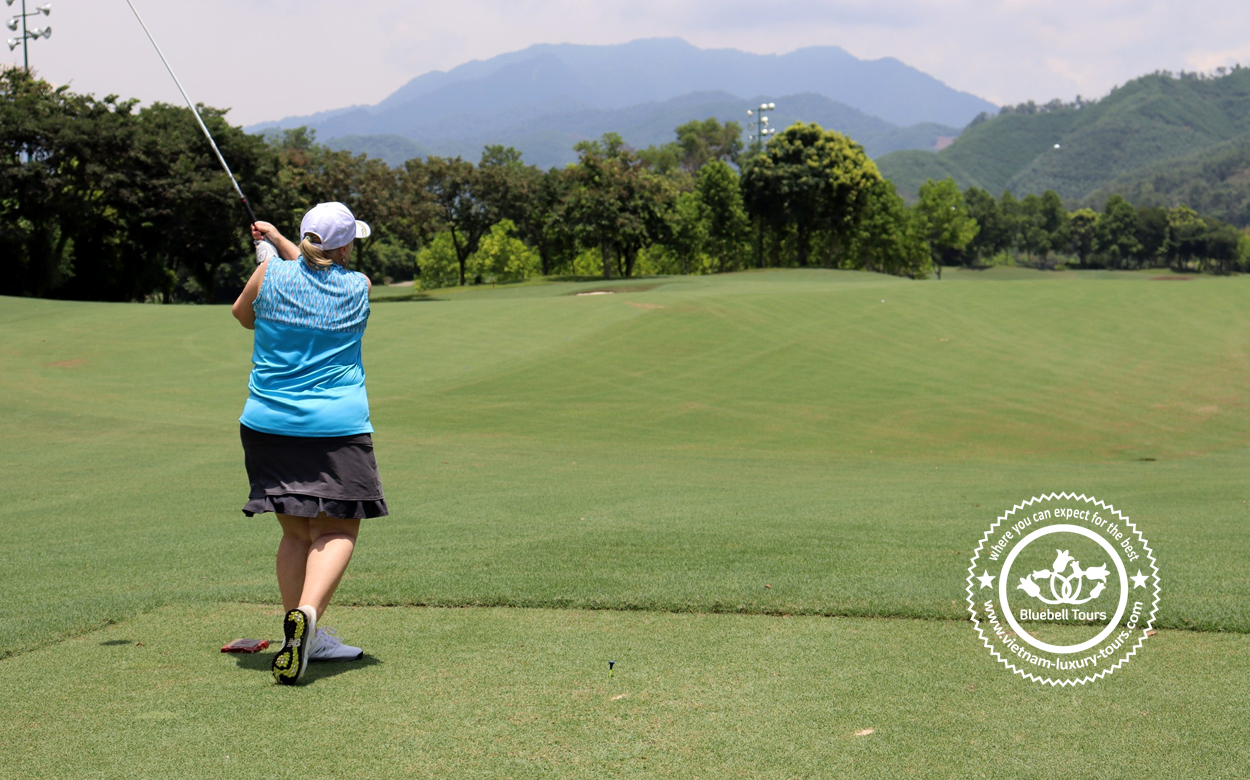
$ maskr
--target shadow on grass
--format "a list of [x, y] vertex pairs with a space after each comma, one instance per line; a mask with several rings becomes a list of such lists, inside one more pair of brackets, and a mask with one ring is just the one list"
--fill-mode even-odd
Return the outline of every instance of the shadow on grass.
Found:
[[[358, 660], [337, 662], [315, 662], [309, 664], [299, 684], [304, 685], [312, 684], [318, 680], [380, 664], [381, 660], [369, 654], [366, 654]], [[265, 652], [264, 653], [238, 654], [234, 656], [238, 668], [243, 670], [270, 673], [274, 654]]]
[[408, 295], [377, 297], [370, 297], [370, 304], [400, 302], [423, 302], [446, 301], [446, 298], [438, 298], [426, 293], [412, 293], [414, 294]]
[[125, 639], [119, 639], [115, 640], [105, 641], [100, 642], [100, 646], [123, 646], [136, 644], [133, 641]]

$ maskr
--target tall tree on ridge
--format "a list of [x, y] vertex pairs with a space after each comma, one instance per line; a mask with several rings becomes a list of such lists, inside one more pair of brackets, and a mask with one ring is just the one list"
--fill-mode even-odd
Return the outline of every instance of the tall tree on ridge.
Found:
[[760, 218], [778, 234], [794, 228], [799, 266], [807, 266], [814, 234], [825, 230], [831, 251], [844, 242], [866, 205], [870, 189], [881, 177], [875, 165], [865, 154], [862, 147], [836, 131], [826, 131], [818, 125], [799, 122], [775, 137], [763, 153], [750, 161], [742, 178], [744, 200], [749, 213]]
[[616, 133], [607, 133], [599, 141], [583, 141], [574, 146], [579, 154], [579, 162], [569, 169], [572, 186], [566, 200], [564, 213], [574, 224], [580, 241], [586, 246], [599, 248], [604, 278], [611, 278], [614, 262], [620, 275], [632, 276], [638, 253], [645, 246], [664, 239], [669, 226], [669, 217], [676, 195], [675, 189], [661, 177], [650, 173]]

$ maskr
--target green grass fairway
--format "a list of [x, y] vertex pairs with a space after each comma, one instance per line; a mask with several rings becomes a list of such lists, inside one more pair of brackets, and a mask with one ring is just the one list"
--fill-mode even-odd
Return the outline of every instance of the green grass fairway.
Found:
[[[273, 520], [241, 516], [247, 490], [237, 432], [252, 342], [223, 307], [111, 305], [0, 298], [0, 474], [0, 691], [0, 756], [15, 756], [16, 776], [184, 776], [195, 752], [227, 745], [252, 762], [279, 755], [283, 730], [273, 715], [293, 695], [324, 719], [331, 700], [363, 716], [335, 733], [341, 764], [318, 763], [319, 774], [417, 776], [684, 776], [979, 775], [1245, 775], [1250, 613], [1250, 278], [1155, 279], [1160, 273], [1045, 273], [1003, 268], [920, 282], [852, 272], [793, 271], [437, 291], [379, 290], [364, 348], [378, 457], [393, 516], [367, 525], [330, 619], [376, 663], [319, 678], [301, 690], [273, 689], [263, 672], [213, 652], [225, 640], [258, 633], [276, 635]], [[1079, 690], [1049, 691], [1012, 677], [978, 645], [962, 600], [969, 555], [992, 519], [1020, 500], [1054, 490], [1098, 495], [1134, 519], [1155, 548], [1162, 585], [1158, 635], [1114, 677]], [[177, 624], [190, 614], [195, 641], [188, 656], [169, 650]], [[602, 677], [612, 652], [624, 666], [611, 685]], [[387, 734], [386, 749], [364, 750], [364, 734]], [[208, 762], [204, 776], [225, 776], [227, 765]]]

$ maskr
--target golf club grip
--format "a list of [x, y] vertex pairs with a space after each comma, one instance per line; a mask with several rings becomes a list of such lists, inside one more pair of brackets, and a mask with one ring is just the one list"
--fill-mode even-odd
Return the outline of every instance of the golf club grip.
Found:
[[246, 197], [241, 198], [241, 202], [246, 210], [250, 219], [249, 227], [258, 221]]

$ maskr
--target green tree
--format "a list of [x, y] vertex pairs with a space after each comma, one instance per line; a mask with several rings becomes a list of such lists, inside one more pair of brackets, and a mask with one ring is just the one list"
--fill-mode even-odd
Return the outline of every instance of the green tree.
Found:
[[416, 254], [422, 289], [432, 289], [455, 286], [461, 284], [461, 270], [458, 252], [449, 230], [435, 233], [432, 239]]
[[597, 248], [601, 255], [604, 278], [611, 278], [614, 264], [618, 274], [631, 277], [639, 253], [643, 247], [666, 240], [677, 193], [663, 178], [649, 172], [616, 133], [607, 133], [599, 141], [583, 141], [574, 146], [579, 154], [579, 162], [569, 170], [571, 188], [565, 201], [563, 215], [572, 222], [574, 231], [583, 246]]
[[[136, 113], [134, 101], [121, 101], [110, 95], [101, 100], [47, 84], [16, 69], [0, 71], [0, 227], [10, 248], [10, 269], [0, 280], [0, 293], [105, 300], [215, 300], [224, 269], [239, 266], [246, 252], [246, 223], [231, 184], [210, 153], [189, 109], [157, 104]], [[201, 106], [201, 113], [243, 182], [266, 178], [275, 172], [263, 140], [226, 124], [221, 111]]]
[[1230, 224], [1206, 217], [1207, 230], [1206, 243], [1206, 262], [1203, 269], [1220, 274], [1229, 274], [1238, 268], [1242, 261], [1241, 246], [1245, 235]]
[[743, 148], [741, 125], [734, 121], [729, 121], [722, 124], [715, 118], [709, 118], [701, 121], [695, 120], [686, 123], [676, 128], [677, 144], [682, 152], [681, 166], [688, 172], [693, 174], [709, 163], [716, 161], [727, 163], [736, 162]]
[[398, 242], [392, 237], [388, 236], [375, 242], [372, 247], [370, 269], [366, 272], [376, 283], [387, 284], [397, 281], [408, 281], [413, 279], [417, 270], [417, 252]]
[[659, 146], [651, 146], [641, 149], [636, 152], [639, 162], [650, 171], [662, 175], [670, 176], [685, 175], [685, 170], [683, 166], [684, 150], [675, 142], [670, 142]]
[[465, 285], [468, 260], [477, 250], [479, 242], [493, 222], [493, 215], [482, 193], [482, 178], [474, 165], [459, 158], [449, 159], [432, 156], [423, 163], [418, 160], [409, 160], [405, 165], [411, 169], [423, 165], [427, 191], [432, 197], [441, 229], [448, 233], [457, 257], [460, 285]]
[[732, 121], [721, 124], [715, 117], [704, 120], [693, 120], [676, 128], [676, 141], [639, 150], [635, 153], [644, 166], [656, 173], [669, 175], [679, 171], [691, 175], [696, 174], [704, 165], [714, 161], [732, 163], [737, 161], [743, 148], [741, 125]]
[[1135, 262], [1148, 267], [1167, 263], [1169, 235], [1168, 210], [1160, 207], [1138, 207], [1136, 211], [1137, 217], [1135, 235], [1138, 246]]
[[1072, 213], [1069, 220], [1070, 244], [1073, 251], [1076, 255], [1081, 266], [1088, 267], [1093, 264], [1097, 243], [1097, 237], [1099, 214], [1091, 209], [1083, 208]]
[[1052, 236], [1044, 224], [1043, 203], [1041, 197], [1033, 192], [1020, 199], [1017, 224], [1019, 228], [1017, 248], [1033, 264], [1043, 264], [1052, 249]]
[[716, 159], [705, 164], [699, 171], [695, 184], [695, 194], [702, 205], [706, 223], [707, 250], [715, 259], [718, 271], [737, 270], [745, 265], [746, 243], [749, 238], [750, 223], [744, 205], [738, 175], [726, 162]]
[[996, 199], [986, 190], [976, 187], [970, 187], [964, 194], [964, 200], [968, 215], [978, 223], [978, 232], [965, 248], [964, 257], [969, 264], [983, 262], [1002, 252], [1010, 250], [1013, 243], [1013, 238], [1009, 223]]
[[558, 269], [568, 267], [578, 252], [576, 236], [565, 210], [573, 178], [570, 169], [553, 169], [544, 172], [530, 201], [530, 211], [523, 228], [526, 237], [539, 253], [543, 275], [556, 273]]
[[538, 252], [543, 275], [552, 273], [555, 267], [570, 258], [573, 248], [573, 239], [563, 219], [562, 206], [568, 191], [568, 177], [556, 168], [545, 172], [523, 163], [521, 153], [514, 148], [495, 145], [485, 147], [479, 167], [482, 197], [487, 202], [490, 215], [513, 222], [518, 236]]
[[902, 198], [898, 195], [892, 182], [882, 179], [871, 187], [863, 218], [857, 222], [852, 232], [848, 253], [848, 267], [915, 278], [926, 278], [932, 269], [931, 251], [922, 233], [922, 228], [914, 212], [906, 206]]
[[1191, 263], [1204, 257], [1207, 249], [1206, 243], [1208, 230], [1206, 222], [1190, 207], [1182, 205], [1168, 209], [1168, 231], [1164, 254], [1165, 260], [1177, 270], [1188, 270]]
[[818, 125], [798, 122], [774, 138], [763, 153], [750, 161], [741, 180], [747, 212], [767, 224], [777, 236], [793, 230], [798, 264], [807, 267], [813, 238], [818, 231], [826, 232], [831, 256], [850, 234], [866, 205], [869, 191], [881, 177], [875, 165], [865, 154], [862, 147], [836, 131], [826, 131]]
[[[139, 113], [139, 126], [126, 168], [130, 167], [132, 204], [122, 243], [131, 242], [134, 252], [147, 256], [147, 266], [163, 266], [169, 283], [159, 290], [164, 300], [218, 301], [232, 297], [239, 291], [254, 266], [247, 217], [225, 172], [220, 168], [189, 109], [157, 103]], [[263, 140], [225, 122], [225, 112], [201, 106], [197, 109], [244, 188], [262, 210], [273, 199], [267, 178], [277, 170]], [[96, 289], [75, 293], [75, 297], [96, 297], [106, 279], [79, 267], [76, 280]], [[140, 298], [135, 289], [125, 297]]]
[[1019, 230], [1017, 248], [1035, 264], [1045, 267], [1052, 267], [1055, 262], [1054, 254], [1068, 251], [1070, 243], [1068, 213], [1056, 192], [1048, 190], [1041, 195], [1029, 193], [1019, 202], [1018, 223]]
[[515, 236], [517, 226], [510, 220], [504, 219], [492, 226], [486, 235], [480, 240], [479, 247], [469, 264], [475, 280], [498, 282], [518, 281], [541, 274], [541, 265], [538, 253]]
[[523, 165], [521, 152], [513, 148], [500, 145], [485, 146], [478, 168], [478, 194], [492, 216], [509, 220], [519, 228], [527, 226], [532, 212], [531, 202], [538, 188], [542, 173], [535, 168]]
[[1020, 248], [1022, 235], [1026, 218], [1022, 204], [1009, 190], [1004, 190], [999, 199], [999, 206], [1004, 234], [1004, 250], [1013, 253], [1018, 252]]
[[1142, 251], [1142, 246], [1137, 237], [1138, 231], [1138, 212], [1119, 195], [1113, 195], [1108, 200], [1096, 227], [1095, 250], [1104, 260], [1109, 268], [1129, 268]]
[[949, 178], [940, 181], [928, 180], [921, 186], [915, 210], [921, 234], [928, 244], [933, 263], [940, 277], [941, 265], [956, 265], [962, 262], [963, 251], [976, 236], [979, 230], [978, 224], [969, 214], [958, 186], [953, 179]]
[[672, 215], [668, 244], [677, 257], [681, 274], [687, 274], [701, 272], [708, 242], [709, 219], [707, 206], [696, 192], [682, 192], [676, 197], [675, 206]]
[[1054, 253], [1064, 253], [1069, 250], [1071, 241], [1069, 215], [1059, 195], [1054, 190], [1047, 190], [1041, 195], [1038, 211], [1038, 227], [1046, 234], [1046, 241], [1049, 247], [1048, 251]]
[[617, 248], [619, 228], [633, 222], [629, 217], [626, 204], [635, 163], [618, 134], [608, 133], [601, 140], [580, 142], [573, 147], [579, 154], [579, 161], [569, 172], [572, 186], [565, 205], [564, 214], [572, 223], [579, 242], [584, 246], [599, 249], [603, 278], [611, 278], [614, 261], [613, 252]]
[[403, 166], [395, 170], [394, 188], [389, 206], [389, 217], [386, 226], [386, 236], [395, 243], [412, 250], [422, 246], [438, 229], [440, 212], [429, 184], [427, 167], [418, 160], [406, 162]]

